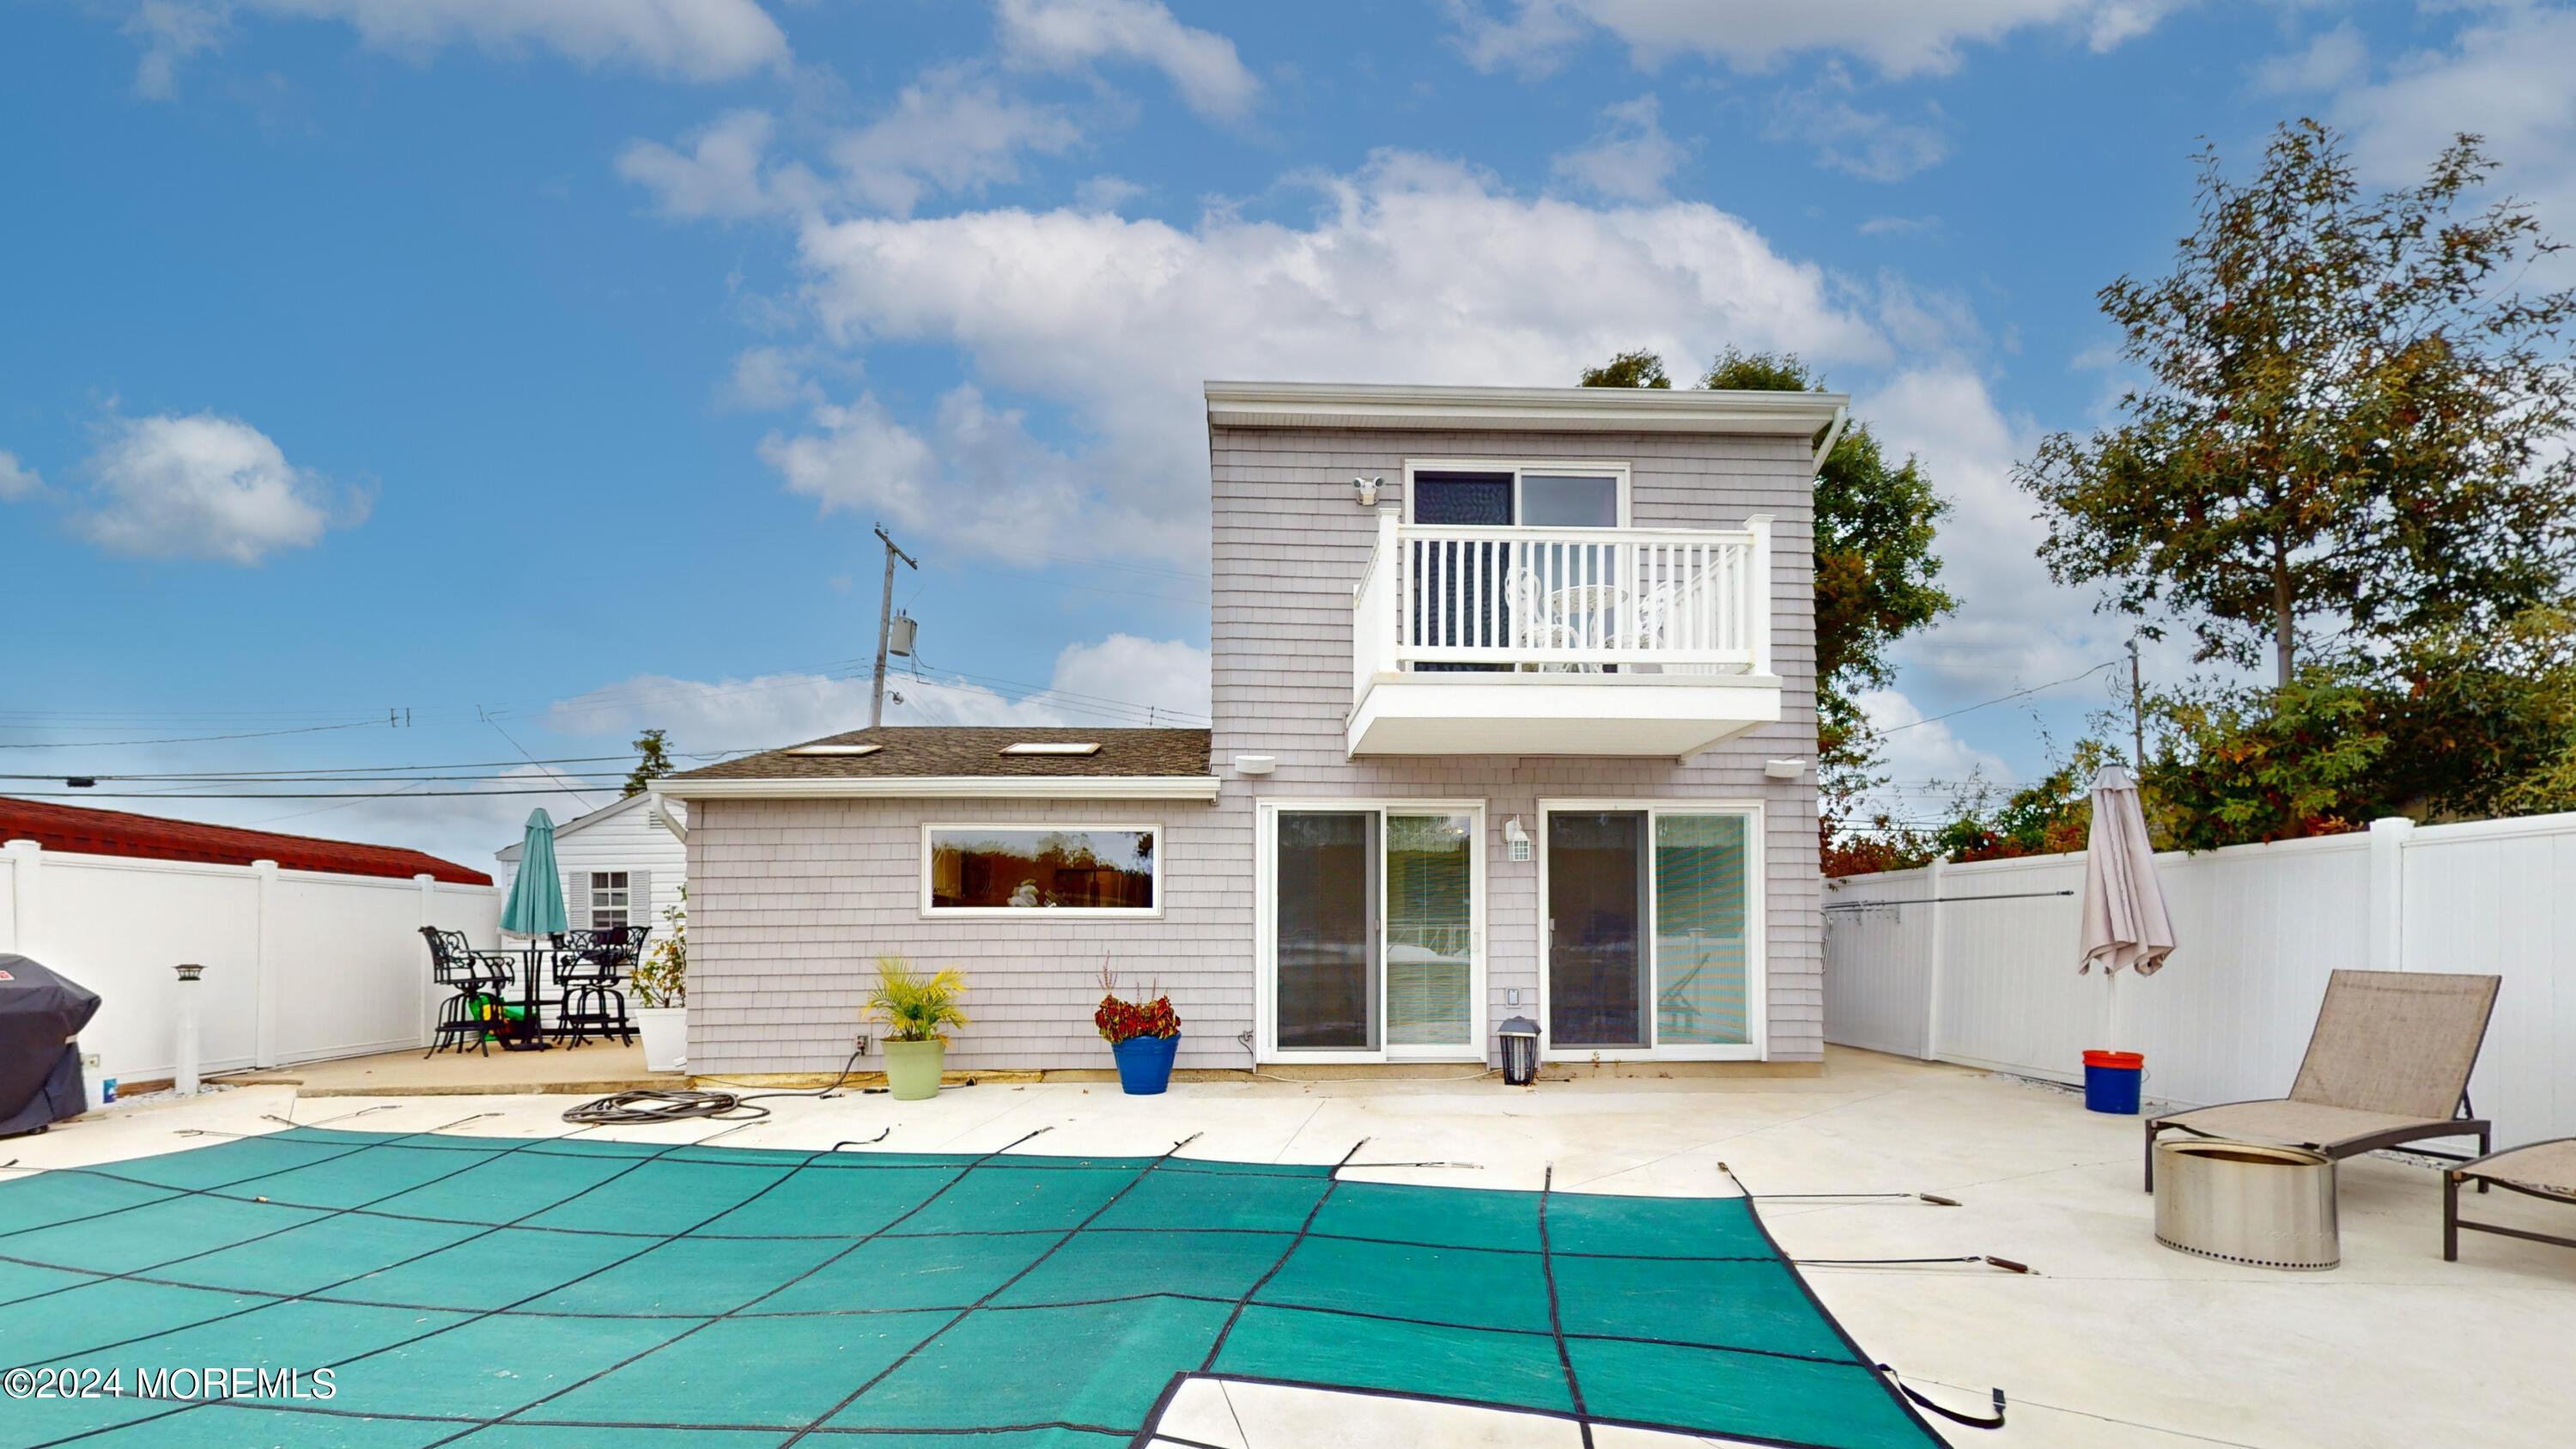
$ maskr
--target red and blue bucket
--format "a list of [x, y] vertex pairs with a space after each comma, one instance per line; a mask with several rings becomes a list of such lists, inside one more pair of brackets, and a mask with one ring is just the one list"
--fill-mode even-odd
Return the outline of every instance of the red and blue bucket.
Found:
[[2094, 1112], [2123, 1115], [2137, 1115], [2140, 1110], [2143, 1055], [2139, 1053], [2088, 1049], [2083, 1054], [2086, 1108]]

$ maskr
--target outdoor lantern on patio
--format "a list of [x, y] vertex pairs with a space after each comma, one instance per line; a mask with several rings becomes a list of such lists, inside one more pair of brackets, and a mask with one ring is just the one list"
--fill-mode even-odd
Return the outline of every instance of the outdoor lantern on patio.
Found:
[[1503, 1068], [1506, 1084], [1525, 1087], [1533, 1082], [1538, 1063], [1539, 1031], [1537, 1024], [1525, 1017], [1515, 1016], [1500, 1024], [1498, 1032], [1503, 1058]]

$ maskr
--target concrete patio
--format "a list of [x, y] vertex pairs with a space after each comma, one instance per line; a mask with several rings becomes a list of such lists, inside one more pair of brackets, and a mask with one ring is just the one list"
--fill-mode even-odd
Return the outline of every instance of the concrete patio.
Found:
[[[985, 1082], [915, 1104], [876, 1095], [770, 1099], [771, 1118], [741, 1128], [699, 1122], [613, 1134], [641, 1140], [810, 1149], [888, 1129], [882, 1151], [990, 1151], [1043, 1127], [1019, 1152], [1153, 1154], [1196, 1132], [1185, 1156], [1331, 1163], [1365, 1137], [1364, 1161], [1432, 1161], [1473, 1166], [1363, 1169], [1367, 1179], [1530, 1189], [1552, 1163], [1558, 1191], [1692, 1195], [1732, 1193], [1722, 1161], [1756, 1194], [1933, 1192], [1964, 1204], [1776, 1201], [1762, 1210], [1785, 1250], [1803, 1259], [1930, 1258], [1991, 1254], [2031, 1265], [2029, 1277], [1974, 1265], [1807, 1267], [1805, 1275], [1862, 1346], [1953, 1406], [1981, 1412], [1990, 1384], [2010, 1395], [2010, 1425], [1995, 1433], [1941, 1426], [1953, 1443], [2051, 1446], [2558, 1445], [2576, 1412], [2566, 1345], [2576, 1341], [2576, 1251], [2472, 1235], [2457, 1265], [2440, 1261], [2438, 1178], [2423, 1167], [2372, 1157], [2342, 1165], [2342, 1267], [2301, 1275], [2185, 1257], [2152, 1241], [2152, 1200], [2138, 1190], [2138, 1122], [2089, 1114], [2069, 1095], [1957, 1068], [1836, 1050], [1821, 1078], [1572, 1081], [1519, 1090], [1483, 1082], [1184, 1082], [1163, 1098], [1126, 1098], [1106, 1084]], [[161, 1153], [294, 1122], [505, 1137], [567, 1134], [563, 1095], [335, 1097], [311, 1101], [287, 1086], [256, 1086], [191, 1101], [135, 1105], [0, 1146], [19, 1171]], [[1163, 1428], [1182, 1439], [1234, 1449], [1323, 1444], [1573, 1445], [1564, 1422], [1462, 1409], [1198, 1383], [1174, 1402]], [[2568, 1211], [2501, 1193], [2476, 1202], [2490, 1219], [2569, 1231]], [[1599, 1432], [1595, 1443], [1645, 1444], [1648, 1437]]]

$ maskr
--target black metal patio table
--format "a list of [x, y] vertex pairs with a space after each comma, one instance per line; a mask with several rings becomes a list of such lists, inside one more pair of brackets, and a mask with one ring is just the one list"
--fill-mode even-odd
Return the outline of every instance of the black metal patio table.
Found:
[[553, 944], [531, 944], [524, 947], [504, 947], [505, 952], [521, 957], [524, 963], [521, 975], [523, 1017], [515, 1024], [505, 1022], [499, 1035], [504, 1051], [540, 1051], [552, 1049], [553, 1043], [546, 1039], [543, 1031], [537, 982], [544, 960], [557, 950]]

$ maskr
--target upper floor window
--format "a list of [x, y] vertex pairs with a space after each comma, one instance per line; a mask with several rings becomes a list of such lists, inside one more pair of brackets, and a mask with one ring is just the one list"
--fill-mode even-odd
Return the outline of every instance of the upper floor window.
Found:
[[1557, 528], [1617, 528], [1627, 523], [1629, 470], [1626, 464], [1597, 462], [1485, 460], [1415, 460], [1407, 463], [1407, 506], [1411, 523], [1427, 525]]

